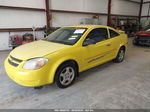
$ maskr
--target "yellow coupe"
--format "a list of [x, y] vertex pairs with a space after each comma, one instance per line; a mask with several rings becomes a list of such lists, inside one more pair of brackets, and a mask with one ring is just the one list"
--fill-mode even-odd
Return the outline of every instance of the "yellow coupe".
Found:
[[17, 83], [24, 86], [31, 87], [39, 87], [48, 84], [54, 83], [60, 88], [65, 88], [71, 85], [75, 80], [79, 73], [88, 69], [106, 62], [112, 60], [116, 62], [121, 62], [124, 60], [125, 52], [127, 48], [128, 40], [127, 35], [123, 31], [119, 31], [107, 26], [93, 25], [80, 25], [78, 26], [70, 26], [61, 28], [44, 38], [38, 41], [34, 42], [18, 47], [12, 51], [5, 61], [5, 68], [7, 73], [9, 77]]

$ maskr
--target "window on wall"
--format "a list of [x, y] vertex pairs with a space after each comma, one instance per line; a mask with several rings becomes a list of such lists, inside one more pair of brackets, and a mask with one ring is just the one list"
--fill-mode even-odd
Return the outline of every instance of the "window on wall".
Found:
[[103, 28], [97, 28], [93, 30], [88, 34], [88, 35], [86, 39], [90, 39], [95, 41], [96, 43], [102, 41], [109, 39], [108, 38], [108, 34], [107, 29]]
[[113, 38], [120, 35], [121, 34], [119, 34], [116, 32], [110, 29], [109, 30], [110, 34], [110, 38]]

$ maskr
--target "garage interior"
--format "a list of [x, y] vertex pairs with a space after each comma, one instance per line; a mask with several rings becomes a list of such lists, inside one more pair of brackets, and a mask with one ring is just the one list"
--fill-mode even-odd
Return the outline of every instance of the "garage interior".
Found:
[[[132, 44], [132, 41], [135, 33], [150, 25], [150, 0], [60, 0], [0, 0], [0, 100], [0, 109], [149, 109], [150, 107], [150, 46], [136, 46]], [[115, 29], [125, 30], [128, 35], [129, 37], [129, 43], [127, 51], [124, 62], [115, 64], [111, 61], [99, 66], [93, 68], [81, 73], [79, 77], [71, 87], [64, 89], [60, 89], [55, 86], [55, 84], [45, 86], [41, 89], [37, 89], [25, 87], [19, 85], [13, 82], [7, 75], [4, 68], [4, 61], [9, 54], [13, 47], [11, 43], [10, 36], [22, 36], [27, 33], [30, 34], [38, 40], [45, 36], [49, 34], [58, 28], [64, 26], [73, 25], [77, 25], [79, 24], [88, 24], [105, 25], [110, 26], [115, 28]], [[124, 23], [129, 24], [127, 28], [124, 29]], [[134, 28], [129, 26], [134, 23]]]

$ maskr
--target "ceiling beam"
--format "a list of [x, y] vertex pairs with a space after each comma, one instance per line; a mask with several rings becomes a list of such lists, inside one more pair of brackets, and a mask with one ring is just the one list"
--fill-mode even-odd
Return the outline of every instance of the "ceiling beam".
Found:
[[0, 9], [4, 9], [17, 10], [21, 10], [30, 11], [34, 11], [45, 12], [45, 9], [38, 8], [34, 8], [24, 7], [20, 7], [10, 6], [6, 6], [0, 5]]
[[107, 16], [107, 13], [102, 13], [90, 12], [76, 11], [62, 10], [60, 10], [50, 9], [51, 12], [60, 13], [66, 13], [77, 14], [81, 14], [94, 15], [102, 15]]
[[122, 17], [133, 17], [138, 18], [139, 16], [130, 15], [126, 15], [116, 14], [111, 14], [111, 16], [115, 16]]
[[145, 1], [147, 2], [143, 2], [143, 4], [147, 4], [150, 3], [150, 1]]
[[[31, 28], [0, 28], [0, 32], [20, 32], [33, 31], [33, 29]], [[43, 31], [45, 29], [43, 28], [36, 28], [36, 31]]]
[[138, 4], [140, 4], [140, 2], [129, 0], [125, 0], [127, 1]]
[[[108, 14], [106, 13], [100, 13], [90, 12], [76, 11], [60, 10], [50, 9], [51, 12], [58, 13], [65, 13], [78, 14], [82, 14], [93, 15], [97, 15], [108, 16]], [[114, 14], [110, 14], [110, 16], [114, 16], [127, 17], [137, 17], [137, 18], [140, 16], [128, 15]]]
[[141, 18], [149, 18], [150, 16], [141, 16]]

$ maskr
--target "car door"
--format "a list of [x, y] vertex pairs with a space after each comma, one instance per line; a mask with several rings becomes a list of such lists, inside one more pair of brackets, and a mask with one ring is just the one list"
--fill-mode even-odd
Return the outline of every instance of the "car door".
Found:
[[[84, 67], [82, 68], [87, 69], [93, 67], [97, 65], [105, 62], [109, 60], [111, 55], [111, 41], [108, 39], [109, 35], [108, 37], [108, 32], [107, 28], [96, 28], [94, 29], [90, 32], [86, 38], [83, 43], [82, 50], [83, 62]], [[93, 42], [94, 43], [89, 43], [89, 45], [83, 45], [85, 44], [87, 40], [92, 40]]]
[[109, 31], [110, 36], [109, 34], [110, 39], [109, 37], [109, 39], [111, 42], [112, 56], [111, 54], [112, 59], [115, 58], [118, 52], [118, 48], [120, 48], [120, 43], [119, 45], [120, 41], [120, 34], [114, 30], [112, 29], [108, 29]]

